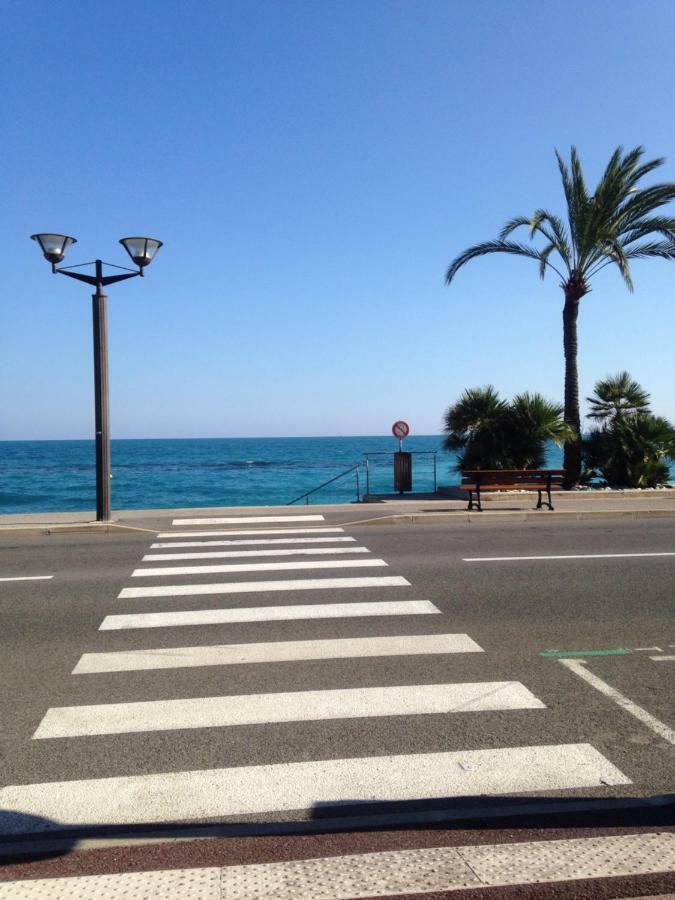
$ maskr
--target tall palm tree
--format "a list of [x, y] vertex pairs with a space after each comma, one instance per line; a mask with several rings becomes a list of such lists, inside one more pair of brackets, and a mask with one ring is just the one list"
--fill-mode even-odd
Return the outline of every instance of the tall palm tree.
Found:
[[[581, 298], [590, 291], [592, 277], [608, 265], [615, 263], [630, 292], [634, 289], [629, 265], [632, 259], [657, 257], [675, 260], [675, 218], [654, 213], [675, 198], [675, 183], [666, 183], [638, 188], [640, 180], [664, 163], [662, 158], [642, 163], [643, 147], [637, 147], [626, 154], [620, 146], [614, 152], [594, 192], [589, 194], [576, 148], [572, 147], [569, 166], [556, 151], [567, 207], [567, 222], [545, 209], [537, 209], [531, 217], [519, 216], [508, 221], [497, 239], [472, 246], [456, 257], [447, 270], [446, 283], [450, 283], [460, 268], [473, 258], [492, 253], [504, 253], [528, 257], [537, 261], [542, 280], [550, 267], [560, 278], [564, 296], [563, 319], [563, 341], [565, 362], [564, 419], [574, 430], [577, 437], [565, 443], [566, 486], [570, 487], [579, 482], [581, 471], [581, 435], [577, 357], [577, 320]], [[542, 247], [520, 243], [508, 238], [519, 227], [528, 227], [530, 240], [538, 236], [546, 241]]]

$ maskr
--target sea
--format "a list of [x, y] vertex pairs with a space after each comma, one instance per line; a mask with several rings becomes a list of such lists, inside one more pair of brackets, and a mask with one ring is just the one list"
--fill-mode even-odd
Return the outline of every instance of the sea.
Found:
[[[345, 503], [358, 499], [355, 472], [337, 477], [359, 463], [359, 497], [367, 491], [384, 494], [393, 492], [393, 454], [399, 443], [391, 436], [331, 437], [158, 439], [114, 439], [111, 443], [112, 501], [113, 509], [172, 508], [265, 505], [285, 505], [297, 499], [303, 505], [306, 501], [301, 495], [310, 490], [309, 503]], [[95, 446], [93, 440], [66, 440], [62, 441], [0, 441], [0, 514], [91, 510], [95, 508]], [[403, 448], [413, 453], [413, 491], [432, 492], [434, 484], [434, 459], [438, 485], [458, 484], [455, 455], [443, 450], [441, 435], [408, 437]], [[552, 445], [548, 450], [547, 466], [561, 467], [562, 451]], [[366, 484], [366, 456], [368, 460], [368, 480]]]

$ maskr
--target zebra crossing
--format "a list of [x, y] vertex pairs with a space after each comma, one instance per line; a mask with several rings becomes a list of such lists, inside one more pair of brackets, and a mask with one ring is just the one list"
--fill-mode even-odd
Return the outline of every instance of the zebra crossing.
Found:
[[[429, 683], [361, 685], [307, 690], [285, 689], [281, 668], [273, 691], [179, 696], [105, 703], [107, 679], [118, 673], [155, 673], [171, 694], [172, 674], [184, 668], [217, 671], [214, 667], [323, 663], [328, 670], [340, 660], [451, 659], [465, 653], [490, 662], [471, 635], [449, 631], [424, 633], [424, 622], [440, 622], [441, 610], [429, 600], [409, 598], [411, 583], [399, 574], [347, 574], [360, 569], [390, 569], [388, 564], [339, 528], [318, 525], [323, 515], [175, 518], [172, 530], [158, 533], [149, 550], [129, 578], [160, 582], [143, 587], [123, 587], [97, 630], [142, 638], [148, 629], [165, 628], [162, 646], [131, 647], [83, 652], [71, 673], [74, 679], [97, 677], [102, 702], [69, 705], [66, 684], [61, 705], [48, 708], [31, 738], [36, 741], [70, 741], [175, 732], [181, 743], [180, 759], [189, 763], [190, 733], [247, 726], [270, 729], [294, 723], [360, 720], [363, 729], [376, 722], [439, 715], [459, 720], [476, 713], [507, 715], [523, 709], [545, 714], [546, 706], [524, 683], [506, 680], [446, 681], [430, 678]], [[329, 759], [307, 747], [309, 758], [279, 760], [263, 765], [229, 765], [226, 757], [218, 767], [145, 772], [6, 786], [0, 789], [0, 832], [13, 833], [59, 827], [185, 822], [294, 812], [302, 816], [317, 807], [570, 790], [629, 784], [630, 780], [589, 743], [525, 744], [521, 746], [378, 754]], [[392, 626], [379, 635], [280, 640], [276, 628], [295, 623], [368, 622], [376, 618]], [[209, 629], [248, 622], [259, 638], [253, 642], [209, 643]], [[183, 645], [173, 637], [173, 628], [202, 628], [205, 642]], [[355, 600], [321, 602], [322, 590], [356, 591]], [[400, 634], [393, 624], [411, 620], [422, 633]], [[262, 548], [181, 552], [186, 548], [253, 546]], [[152, 606], [146, 611], [123, 611], [128, 599]], [[233, 558], [246, 562], [202, 564], [198, 560]], [[246, 606], [248, 593], [262, 595], [259, 605]], [[373, 599], [362, 600], [362, 589], [373, 590]], [[173, 608], [188, 601], [204, 608]], [[208, 525], [211, 531], [177, 530]], [[322, 556], [289, 561], [288, 556]], [[276, 605], [273, 595], [285, 592]], [[303, 577], [309, 569], [318, 577]]]

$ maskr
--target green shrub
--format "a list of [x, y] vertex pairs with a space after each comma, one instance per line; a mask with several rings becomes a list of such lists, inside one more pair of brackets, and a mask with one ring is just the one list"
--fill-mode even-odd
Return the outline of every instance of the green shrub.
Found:
[[540, 394], [527, 392], [517, 395], [510, 403], [501, 399], [493, 386], [466, 389], [457, 402], [446, 410], [444, 418], [444, 448], [457, 452], [458, 460], [456, 467], [458, 471], [476, 468], [490, 469], [499, 468], [541, 468], [545, 460], [546, 442], [552, 441], [559, 445], [574, 438], [574, 430], [563, 421], [563, 405], [548, 401]]
[[667, 419], [653, 415], [649, 407], [649, 395], [626, 371], [595, 383], [594, 397], [587, 398], [591, 407], [589, 417], [600, 424], [584, 439], [585, 479], [602, 477], [611, 488], [635, 488], [654, 487], [668, 481], [670, 476], [668, 460], [675, 459], [675, 428]]

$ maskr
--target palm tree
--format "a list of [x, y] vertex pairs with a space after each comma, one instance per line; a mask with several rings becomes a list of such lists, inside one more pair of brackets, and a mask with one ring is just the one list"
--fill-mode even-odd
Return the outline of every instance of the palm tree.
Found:
[[574, 438], [574, 432], [570, 425], [563, 419], [563, 405], [545, 399], [541, 394], [526, 392], [515, 396], [510, 405], [506, 418], [506, 429], [509, 447], [510, 465], [515, 468], [542, 468], [545, 462], [546, 443], [550, 441], [560, 446], [566, 441]]
[[[634, 289], [629, 265], [632, 259], [657, 257], [675, 260], [675, 218], [653, 214], [675, 198], [675, 183], [666, 183], [638, 188], [640, 180], [663, 164], [663, 158], [642, 163], [643, 147], [637, 147], [626, 154], [620, 146], [613, 154], [594, 192], [589, 194], [576, 148], [572, 147], [569, 167], [556, 150], [567, 207], [567, 222], [545, 209], [537, 209], [532, 216], [518, 216], [507, 222], [497, 239], [472, 246], [456, 257], [447, 270], [446, 283], [450, 283], [460, 268], [473, 258], [492, 253], [504, 253], [528, 257], [537, 260], [541, 279], [550, 267], [559, 277], [564, 294], [563, 321], [563, 341], [565, 362], [564, 419], [575, 430], [575, 437], [565, 443], [566, 486], [571, 487], [578, 483], [581, 472], [581, 433], [577, 360], [577, 321], [580, 301], [591, 289], [591, 280], [600, 270], [612, 263], [616, 264], [630, 292]], [[520, 243], [508, 238], [519, 227], [528, 227], [530, 240], [540, 235], [546, 243], [541, 247]]]
[[595, 396], [585, 398], [591, 407], [587, 417], [600, 422], [608, 422], [616, 418], [641, 412], [649, 412], [649, 395], [638, 382], [633, 379], [627, 371], [623, 371], [614, 376], [609, 376], [597, 382], [594, 387]]
[[572, 436], [572, 429], [563, 419], [563, 406], [547, 400], [539, 394], [524, 393], [516, 396], [510, 404], [501, 399], [493, 386], [466, 389], [455, 404], [446, 410], [444, 426], [445, 436], [444, 445], [446, 449], [457, 452], [457, 470], [480, 468], [486, 469], [503, 468], [540, 468], [544, 464], [546, 444], [550, 440], [559, 445]]
[[588, 417], [594, 419], [598, 426], [590, 432], [584, 443], [587, 476], [591, 477], [600, 474], [611, 487], [654, 487], [669, 480], [670, 474], [668, 459], [675, 460], [675, 428], [667, 419], [653, 415], [649, 409], [650, 395], [625, 371], [597, 382], [594, 388], [595, 396], [587, 398], [591, 408]]
[[444, 448], [458, 453], [457, 469], [486, 468], [504, 467], [504, 419], [508, 409], [508, 403], [500, 398], [492, 384], [485, 387], [466, 389], [457, 402], [446, 410], [444, 418]]

